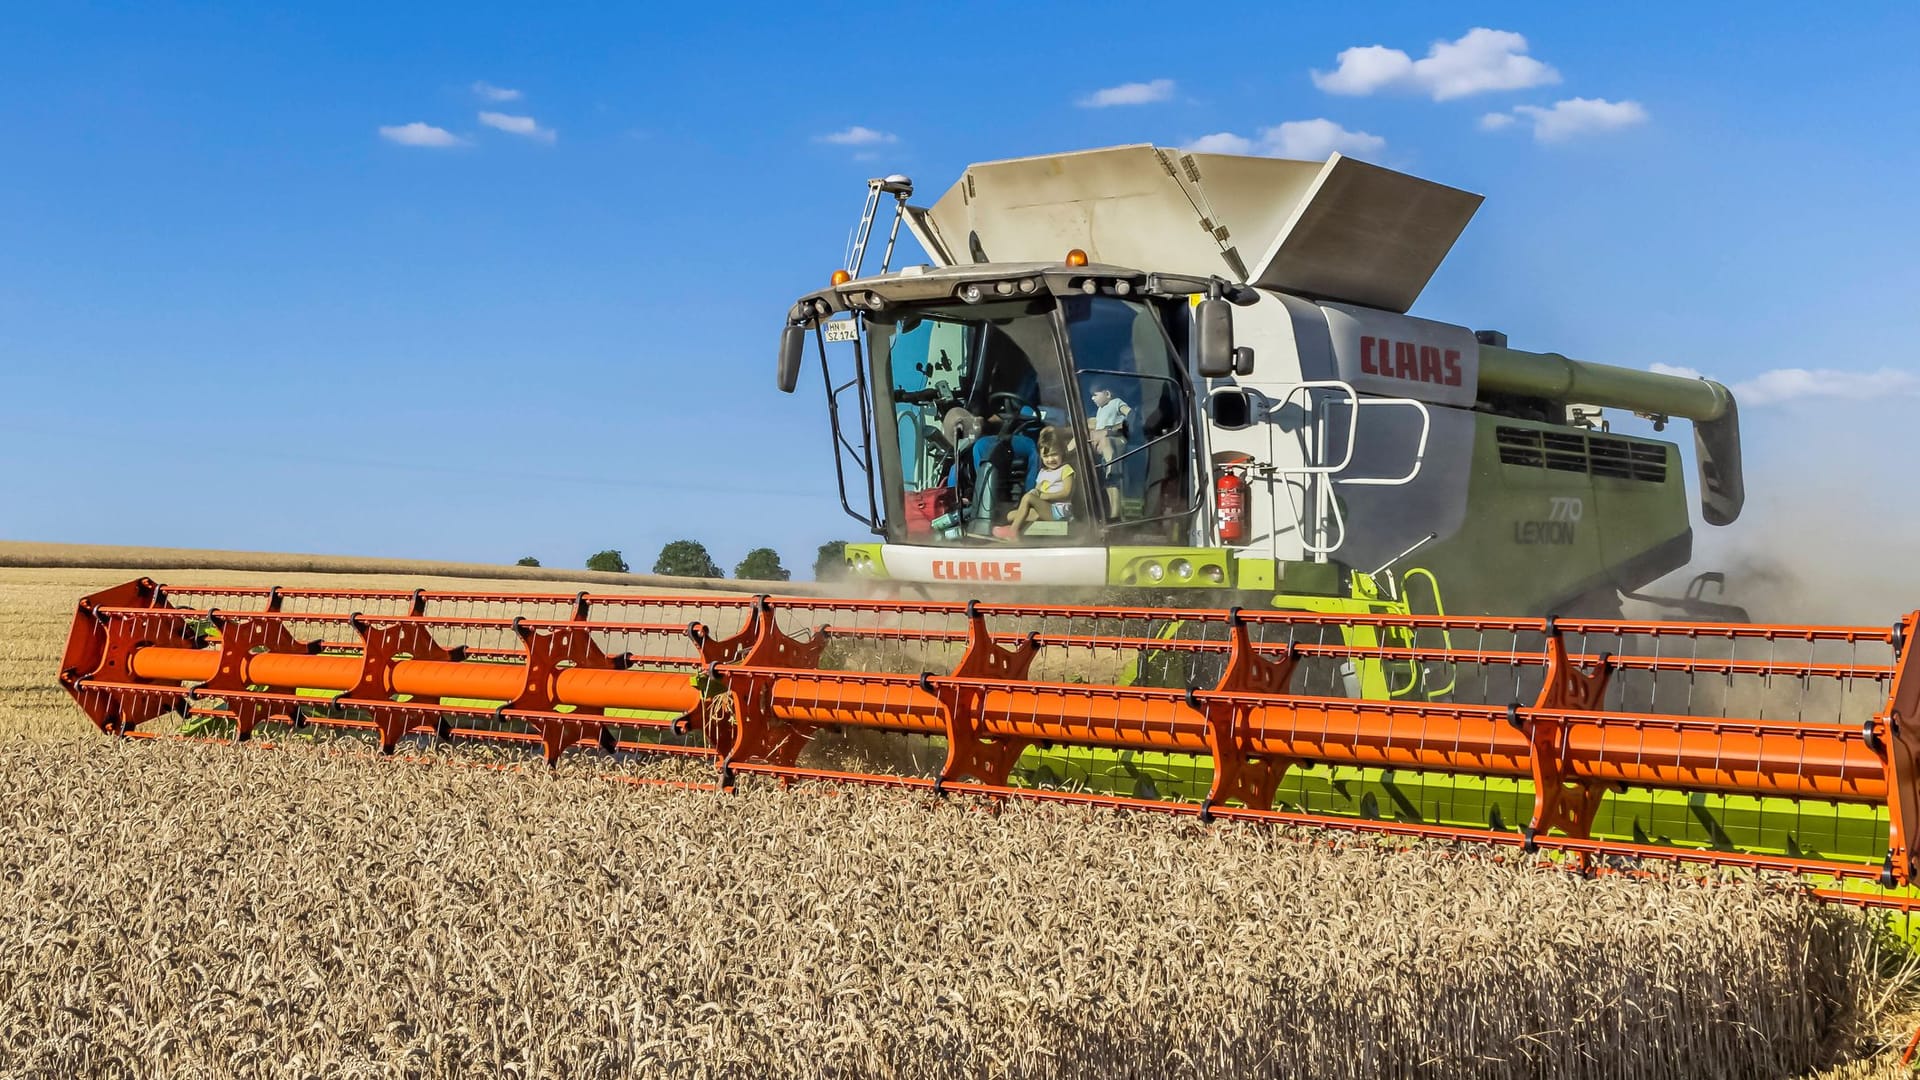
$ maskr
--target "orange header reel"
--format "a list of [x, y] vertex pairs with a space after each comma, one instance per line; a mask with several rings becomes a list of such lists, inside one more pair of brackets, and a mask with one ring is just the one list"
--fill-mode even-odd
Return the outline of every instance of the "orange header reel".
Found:
[[[880, 782], [998, 796], [1055, 799], [1560, 850], [1589, 865], [1612, 860], [1678, 860], [1780, 870], [1904, 890], [1920, 872], [1913, 615], [1892, 629], [1356, 615], [971, 603], [161, 586], [144, 578], [81, 600], [59, 679], [103, 733], [144, 736], [175, 716], [247, 739], [262, 729], [336, 728], [370, 733], [387, 752], [409, 738], [485, 740], [536, 745], [550, 763], [572, 748], [708, 757], [723, 774]], [[865, 731], [868, 764], [835, 768], [832, 742]]]

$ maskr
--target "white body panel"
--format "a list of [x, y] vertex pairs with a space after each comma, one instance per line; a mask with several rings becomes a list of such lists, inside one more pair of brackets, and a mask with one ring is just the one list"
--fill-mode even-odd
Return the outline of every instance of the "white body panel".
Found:
[[[1235, 342], [1255, 348], [1256, 364], [1251, 377], [1212, 380], [1202, 393], [1208, 456], [1214, 466], [1242, 455], [1249, 459], [1247, 557], [1297, 560], [1329, 554], [1364, 570], [1379, 566], [1432, 532], [1442, 539], [1456, 532], [1464, 519], [1473, 443], [1478, 344], [1466, 328], [1381, 311], [1309, 301], [1263, 290], [1261, 301], [1235, 311]], [[1221, 388], [1237, 388], [1253, 402], [1249, 427], [1225, 429], [1213, 420], [1210, 394]], [[1410, 398], [1431, 404], [1426, 407], [1392, 401]], [[1368, 483], [1405, 477], [1401, 484]]]
[[1359, 391], [1393, 397], [1406, 397], [1460, 407], [1472, 407], [1476, 397], [1479, 346], [1471, 331], [1454, 325], [1346, 305], [1322, 304], [1321, 308], [1327, 325], [1338, 378], [1351, 384]]
[[1000, 552], [990, 548], [945, 548], [884, 544], [881, 555], [888, 577], [893, 580], [946, 583], [1097, 586], [1107, 583], [1108, 555], [1106, 548], [1010, 548]]
[[[1267, 295], [1258, 303], [1235, 311], [1235, 341], [1254, 349], [1256, 362], [1253, 376], [1213, 380], [1201, 390], [1209, 462], [1214, 464], [1242, 456], [1275, 470], [1248, 474], [1248, 538], [1241, 551], [1251, 557], [1299, 560], [1306, 556], [1297, 519], [1290, 507], [1307, 496], [1304, 484], [1286, 472], [1306, 466], [1309, 458], [1297, 407], [1287, 408], [1287, 392], [1305, 378], [1326, 378], [1333, 369], [1323, 325], [1315, 327], [1316, 318], [1297, 324], [1286, 297]], [[1250, 427], [1234, 429], [1220, 427], [1212, 418], [1210, 390], [1232, 386], [1245, 392], [1253, 405]], [[1291, 301], [1315, 317], [1318, 311], [1302, 301]]]

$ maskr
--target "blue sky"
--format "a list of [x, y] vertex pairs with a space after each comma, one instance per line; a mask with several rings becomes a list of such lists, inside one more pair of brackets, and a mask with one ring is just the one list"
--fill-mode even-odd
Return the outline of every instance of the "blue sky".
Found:
[[1310, 153], [1333, 145], [1488, 197], [1415, 313], [1509, 332], [1514, 344], [1614, 363], [1694, 368], [1745, 388], [1750, 480], [1757, 505], [1779, 504], [1810, 454], [1848, 475], [1897, 477], [1916, 389], [1920, 147], [1911, 48], [1920, 37], [1920, 8], [1849, 7], [1844, 18], [1811, 18], [1802, 7], [1616, 5], [1600, 20], [1531, 5], [1242, 5], [1209, 14], [1157, 6], [939, 5], [861, 21], [782, 5], [678, 5], [666, 16], [620, 7], [329, 4], [298, 11], [151, 4], [10, 6], [0, 29], [0, 538], [267, 549], [575, 565], [609, 545], [643, 565], [676, 536], [702, 539], [727, 566], [765, 543], [803, 569], [820, 541], [854, 536], [838, 509], [818, 388], [779, 396], [770, 376], [781, 313], [837, 266], [869, 175], [903, 170], [931, 200], [972, 161], [1139, 141]]

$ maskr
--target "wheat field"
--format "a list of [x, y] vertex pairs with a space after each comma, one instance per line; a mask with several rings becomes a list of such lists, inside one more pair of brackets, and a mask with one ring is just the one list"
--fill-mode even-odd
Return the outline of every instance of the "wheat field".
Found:
[[[1, 1076], [789, 1076], [802, 1077], [1037, 1076], [1766, 1076], [1891, 1074], [1890, 1059], [1864, 1060], [1894, 1037], [1905, 991], [1869, 916], [1812, 902], [1791, 887], [1617, 875], [1588, 881], [1535, 863], [1186, 820], [1045, 806], [992, 807], [885, 792], [751, 787], [731, 795], [634, 780], [583, 756], [554, 769], [476, 752], [384, 761], [349, 741], [270, 748], [101, 738], [51, 683], [76, 596], [135, 574], [41, 568], [0, 576], [0, 1056]], [[259, 583], [264, 576], [201, 571], [193, 579]]]

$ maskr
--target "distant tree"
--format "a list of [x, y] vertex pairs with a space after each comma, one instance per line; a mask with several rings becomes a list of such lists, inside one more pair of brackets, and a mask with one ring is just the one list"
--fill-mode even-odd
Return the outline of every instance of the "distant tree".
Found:
[[519, 558], [515, 565], [525, 567], [540, 567], [541, 563], [539, 559], [533, 556], [529, 555]]
[[785, 581], [790, 580], [791, 572], [781, 564], [780, 556], [774, 549], [767, 547], [751, 549], [735, 568], [734, 575], [737, 579], [748, 580]]
[[590, 556], [586, 563], [586, 568], [590, 570], [624, 573], [629, 572], [629, 566], [619, 549], [607, 549]]
[[813, 568], [813, 576], [816, 581], [834, 581], [844, 579], [847, 575], [845, 556], [846, 541], [836, 540], [819, 546]]
[[725, 576], [704, 545], [697, 541], [681, 539], [667, 543], [662, 549], [653, 569], [653, 573], [666, 575], [705, 578], [719, 578]]

